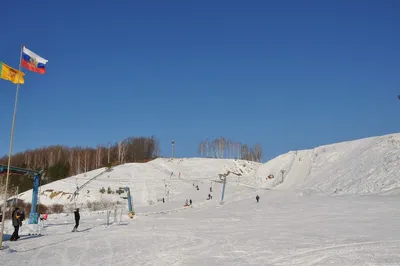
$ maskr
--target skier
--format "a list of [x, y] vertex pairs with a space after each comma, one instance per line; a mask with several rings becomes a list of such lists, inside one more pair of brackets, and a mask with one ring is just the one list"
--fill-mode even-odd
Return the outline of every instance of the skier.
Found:
[[258, 203], [260, 198], [258, 194], [256, 197], [257, 204]]
[[76, 208], [74, 212], [75, 220], [75, 225], [72, 231], [72, 232], [76, 232], [79, 225], [80, 216], [79, 212], [79, 208]]
[[212, 192], [212, 187], [210, 187], [210, 192]]
[[190, 204], [191, 206], [192, 204], [192, 200], [191, 198], [189, 202]]
[[20, 210], [19, 212], [19, 207], [16, 207], [12, 213], [12, 222], [14, 229], [14, 231], [11, 237], [10, 241], [16, 241], [20, 238], [18, 234], [19, 228], [21, 226], [22, 226], [22, 217]]
[[162, 199], [163, 203], [165, 203], [165, 199], [163, 197]]
[[189, 206], [188, 201], [188, 199], [186, 199], [184, 207], [185, 206]]

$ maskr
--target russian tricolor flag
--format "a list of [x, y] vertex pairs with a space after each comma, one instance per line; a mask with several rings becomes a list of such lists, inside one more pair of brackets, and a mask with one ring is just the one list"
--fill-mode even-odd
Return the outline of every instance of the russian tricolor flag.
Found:
[[23, 48], [22, 55], [22, 63], [21, 61], [22, 66], [31, 71], [36, 72], [41, 74], [45, 74], [46, 72], [45, 66], [48, 61], [28, 49], [24, 46]]

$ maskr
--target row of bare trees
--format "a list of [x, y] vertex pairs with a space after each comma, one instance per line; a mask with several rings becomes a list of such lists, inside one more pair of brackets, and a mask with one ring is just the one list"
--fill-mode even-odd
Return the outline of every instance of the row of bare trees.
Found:
[[234, 158], [252, 161], [261, 162], [262, 160], [263, 152], [261, 144], [257, 144], [253, 147], [250, 147], [246, 144], [230, 140], [223, 137], [213, 139], [209, 140], [201, 141], [198, 146], [198, 152], [201, 157], [212, 158]]
[[[73, 175], [78, 174], [106, 166], [122, 164], [128, 162], [146, 162], [158, 156], [160, 152], [158, 140], [154, 137], [130, 137], [115, 143], [109, 143], [105, 145], [99, 145], [95, 148], [89, 147], [68, 147], [59, 145], [40, 148], [15, 154], [12, 158], [12, 165], [32, 169], [43, 169], [47, 171], [47, 176], [53, 179], [58, 179]], [[9, 157], [5, 156], [0, 159], [0, 164], [6, 164]]]

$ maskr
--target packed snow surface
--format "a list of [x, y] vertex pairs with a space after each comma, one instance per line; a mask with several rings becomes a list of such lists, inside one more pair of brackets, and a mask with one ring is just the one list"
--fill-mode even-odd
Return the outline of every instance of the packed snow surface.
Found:
[[[18, 265], [22, 263], [33, 265], [91, 265], [300, 265], [400, 265], [400, 240], [398, 203], [400, 199], [399, 187], [400, 151], [400, 134], [387, 135], [327, 145], [308, 150], [291, 151], [262, 164], [240, 160], [191, 158], [179, 159], [159, 159], [143, 164], [130, 163], [107, 169], [99, 169], [45, 185], [40, 188], [40, 202], [49, 205], [56, 203], [66, 205], [66, 214], [50, 215], [50, 219], [42, 230], [42, 236], [30, 236], [26, 233], [37, 231], [36, 226], [23, 224], [21, 238], [18, 242], [5, 242], [7, 248], [0, 253], [0, 260], [7, 265]], [[93, 203], [99, 203], [100, 208], [124, 210], [122, 222], [106, 226], [106, 212], [93, 210]], [[123, 185], [130, 188], [136, 213], [136, 219], [128, 219], [125, 195], [114, 192]], [[72, 208], [76, 206], [82, 209], [80, 232], [71, 233], [73, 225]], [[30, 202], [32, 196], [30, 190], [19, 195], [21, 199]], [[224, 204], [220, 204], [222, 193], [222, 180], [226, 177]], [[193, 199], [193, 207], [182, 207], [187, 199]], [[13, 232], [9, 222], [5, 231], [8, 237]], [[99, 192], [103, 188], [112, 190], [110, 194]], [[254, 202], [257, 194], [261, 197], [260, 203]], [[209, 194], [213, 195], [211, 200], [207, 200]]]
[[5, 242], [7, 248], [0, 252], [0, 259], [3, 265], [184, 265], [400, 265], [400, 215], [398, 209], [399, 196], [345, 196], [331, 197], [314, 195], [305, 197], [280, 191], [263, 191], [260, 195], [260, 203], [255, 202], [254, 192], [221, 205], [214, 199], [206, 205], [198, 205], [194, 203], [192, 208], [168, 211], [169, 205], [164, 203], [164, 212], [153, 213], [150, 206], [138, 212], [136, 219], [130, 220], [124, 212], [122, 224], [105, 225], [105, 213], [82, 213], [80, 232], [71, 233], [73, 222], [73, 216], [51, 215], [40, 236], [27, 236], [29, 226], [22, 226], [21, 240], [14, 242]]

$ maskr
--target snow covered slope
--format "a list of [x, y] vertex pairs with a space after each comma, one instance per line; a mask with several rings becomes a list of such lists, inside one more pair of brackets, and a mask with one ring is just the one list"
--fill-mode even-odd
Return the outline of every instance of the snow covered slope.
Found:
[[[84, 207], [87, 202], [109, 202], [126, 204], [126, 200], [120, 197], [126, 196], [125, 192], [120, 195], [115, 192], [119, 187], [126, 186], [130, 187], [131, 192], [135, 206], [144, 206], [158, 204], [164, 199], [175, 203], [177, 207], [181, 207], [187, 198], [196, 201], [205, 201], [210, 191], [210, 187], [217, 190], [220, 198], [221, 184], [212, 181], [220, 181], [220, 175], [227, 175], [228, 181], [235, 181], [235, 186], [230, 188], [228, 198], [253, 189], [245, 184], [240, 184], [241, 180], [253, 177], [260, 164], [241, 160], [191, 158], [187, 159], [164, 159], [160, 158], [147, 163], [129, 163], [115, 167], [108, 171], [104, 168], [71, 177], [45, 185], [40, 188], [40, 202], [46, 205], [57, 204], [69, 205], [77, 202], [79, 206]], [[32, 190], [20, 194], [20, 199], [31, 202]], [[74, 192], [80, 188], [78, 197], [74, 198]], [[104, 187], [106, 192], [102, 194], [99, 190]], [[113, 193], [107, 193], [108, 186]], [[199, 185], [199, 191], [194, 187]]]
[[[400, 232], [397, 225], [400, 221], [400, 214], [397, 210], [400, 196], [398, 192], [400, 161], [400, 133], [358, 140], [323, 146], [314, 149], [287, 153], [279, 156], [264, 164], [235, 160], [203, 159], [158, 159], [145, 164], [127, 164], [115, 167], [109, 172], [100, 169], [46, 185], [41, 188], [41, 202], [47, 204], [59, 203], [70, 204], [75, 189], [84, 185], [76, 199], [79, 207], [85, 207], [88, 202], [98, 201], [109, 202], [123, 201], [118, 194], [100, 194], [100, 187], [115, 189], [126, 184], [131, 188], [136, 212], [135, 219], [128, 219], [126, 206], [118, 206], [124, 213], [108, 226], [105, 211], [82, 211], [79, 232], [71, 233], [75, 218], [68, 212], [61, 214], [50, 214], [40, 236], [27, 234], [37, 231], [37, 226], [24, 223], [20, 231], [21, 239], [16, 242], [8, 242], [13, 229], [11, 222], [6, 223], [4, 252], [0, 252], [0, 261], [5, 265], [47, 265], [51, 264], [68, 265], [226, 265], [400, 265]], [[225, 176], [227, 180], [224, 204], [220, 206], [221, 183], [216, 182]], [[185, 199], [194, 199], [191, 208], [182, 208]], [[169, 200], [163, 203], [156, 200], [166, 196], [165, 190], [170, 190]], [[30, 202], [31, 192], [25, 192], [20, 198]], [[255, 193], [261, 196], [260, 203], [255, 202]], [[213, 200], [205, 200], [209, 193], [213, 195]]]
[[[135, 206], [145, 206], [157, 204], [162, 198], [175, 203], [177, 207], [182, 205], [186, 199], [205, 201], [208, 195], [210, 186], [214, 189], [212, 196], [221, 197], [221, 184], [213, 181], [220, 181], [226, 174], [228, 183], [226, 197], [234, 197], [264, 189], [271, 189], [297, 191], [302, 195], [317, 194], [337, 195], [342, 194], [362, 194], [381, 193], [392, 194], [400, 191], [399, 173], [400, 165], [400, 133], [363, 139], [322, 146], [308, 150], [292, 151], [277, 157], [263, 164], [239, 160], [190, 158], [180, 159], [157, 159], [148, 163], [129, 163], [112, 168], [108, 173], [104, 168], [68, 178], [41, 187], [40, 202], [47, 205], [56, 203], [63, 204], [71, 204], [75, 202], [73, 195], [77, 187], [81, 188], [75, 201], [83, 207], [88, 202], [99, 202], [126, 203], [115, 191], [122, 186], [130, 186]], [[31, 190], [21, 194], [20, 198], [28, 202], [31, 200]], [[103, 188], [111, 188], [112, 194], [98, 192]], [[200, 185], [200, 191], [195, 190], [194, 185]]]
[[[276, 157], [259, 168], [257, 174], [259, 187], [280, 189], [299, 190], [303, 195], [312, 193], [333, 195], [338, 194], [360, 194], [383, 193], [398, 193], [400, 186], [399, 172], [400, 166], [400, 134], [393, 134], [378, 137], [374, 137], [328, 145], [318, 147], [314, 149], [292, 152]], [[267, 175], [274, 175], [274, 179], [266, 179]], [[283, 175], [283, 184], [281, 170], [285, 171]]]

